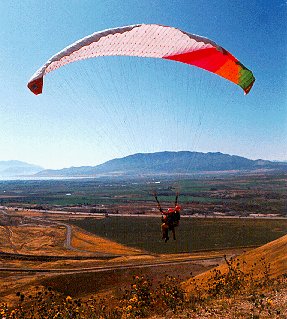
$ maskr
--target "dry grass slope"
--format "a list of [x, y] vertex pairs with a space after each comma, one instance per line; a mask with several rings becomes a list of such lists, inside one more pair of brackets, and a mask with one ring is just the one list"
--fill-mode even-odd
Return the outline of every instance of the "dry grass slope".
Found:
[[142, 254], [143, 253], [140, 249], [131, 248], [104, 238], [83, 231], [76, 227], [72, 226], [71, 239], [71, 249], [65, 247], [66, 233], [66, 228], [63, 226], [48, 225], [50, 226], [36, 225], [31, 225], [27, 224], [22, 226], [0, 226], [0, 249], [2, 252], [19, 254], [36, 255], [49, 255], [66, 256], [81, 255], [85, 256], [92, 255], [97, 253], [101, 254], [128, 255]]
[[48, 226], [50, 227], [35, 225], [37, 226], [29, 225], [23, 226], [0, 226], [0, 237], [1, 239], [0, 248], [2, 252], [13, 253], [30, 254], [34, 255], [49, 254], [63, 254], [65, 250], [64, 246], [65, 234], [65, 228], [57, 226]]
[[81, 250], [86, 251], [97, 253], [108, 253], [118, 255], [130, 255], [139, 254], [143, 252], [138, 249], [130, 248], [121, 244], [112, 241], [86, 232], [81, 231], [79, 228], [73, 227], [72, 246], [73, 247]]
[[[244, 269], [241, 269], [245, 272], [249, 272], [254, 264], [256, 264], [256, 268], [258, 272], [263, 272], [266, 264], [270, 264], [270, 268], [269, 272], [271, 277], [275, 278], [279, 276], [287, 273], [287, 235], [280, 238], [255, 249], [249, 251], [237, 257], [237, 258], [242, 266], [244, 263]], [[183, 287], [187, 293], [193, 289], [194, 285], [194, 279], [204, 285], [212, 275], [212, 269], [199, 275], [194, 278], [190, 279], [183, 283]], [[228, 270], [228, 264], [224, 264], [216, 268], [225, 274]], [[264, 263], [261, 261], [264, 260]]]

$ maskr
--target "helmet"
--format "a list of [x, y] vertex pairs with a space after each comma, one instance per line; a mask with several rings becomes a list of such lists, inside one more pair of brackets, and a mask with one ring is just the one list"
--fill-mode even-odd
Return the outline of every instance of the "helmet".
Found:
[[181, 206], [180, 205], [176, 205], [175, 210], [176, 211], [180, 211], [181, 210]]
[[168, 213], [173, 213], [174, 211], [174, 209], [172, 208], [168, 208]]

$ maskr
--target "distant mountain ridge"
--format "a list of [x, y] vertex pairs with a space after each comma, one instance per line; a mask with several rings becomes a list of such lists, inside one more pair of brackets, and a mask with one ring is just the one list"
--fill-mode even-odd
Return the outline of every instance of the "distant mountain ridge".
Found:
[[203, 172], [243, 171], [254, 171], [259, 169], [274, 170], [282, 170], [287, 171], [287, 163], [281, 162], [274, 162], [260, 159], [256, 160], [251, 160], [240, 156], [225, 154], [219, 152], [213, 153], [206, 153], [185, 151], [175, 152], [163, 151], [165, 152], [145, 153], [139, 153], [120, 158], [113, 159], [96, 166], [87, 166], [66, 168], [58, 170], [45, 170], [36, 174], [36, 176], [43, 177], [85, 177], [100, 176], [104, 175], [109, 176], [126, 176], [149, 175], [160, 175], [189, 174]]
[[0, 178], [14, 177], [27, 176], [33, 175], [41, 171], [43, 171], [43, 167], [37, 166], [39, 165], [30, 164], [25, 162], [14, 160], [10, 160], [6, 161], [0, 161]]

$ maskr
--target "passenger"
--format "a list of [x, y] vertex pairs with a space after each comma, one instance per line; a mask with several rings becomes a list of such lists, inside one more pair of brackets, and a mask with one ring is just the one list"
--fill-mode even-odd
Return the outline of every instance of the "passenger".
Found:
[[169, 239], [168, 232], [170, 230], [172, 230], [174, 235], [174, 240], [175, 238], [173, 223], [173, 215], [175, 211], [173, 208], [169, 208], [165, 213], [163, 210], [162, 215], [162, 223], [161, 227], [162, 231], [162, 239], [166, 239], [165, 240], [166, 243]]
[[181, 207], [180, 205], [176, 205], [174, 211], [173, 219], [173, 223], [175, 227], [179, 225], [180, 215]]
[[162, 234], [162, 239], [166, 239], [165, 240], [166, 243], [169, 239], [168, 233], [170, 229], [171, 232], [172, 230], [173, 235], [173, 239], [176, 240], [175, 232], [175, 228], [179, 225], [180, 216], [180, 212], [181, 208], [178, 204], [178, 198], [179, 194], [178, 193], [176, 194], [175, 203], [175, 208], [170, 208], [166, 211], [163, 210], [157, 197], [156, 193], [154, 193], [154, 196], [156, 200], [158, 208], [162, 215], [162, 219], [161, 217], [162, 222], [161, 226]]

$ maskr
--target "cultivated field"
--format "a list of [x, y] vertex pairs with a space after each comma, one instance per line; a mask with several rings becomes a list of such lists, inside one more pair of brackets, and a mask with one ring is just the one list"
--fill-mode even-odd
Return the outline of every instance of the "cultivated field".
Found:
[[164, 209], [173, 204], [176, 191], [180, 192], [179, 202], [184, 206], [183, 214], [195, 216], [248, 216], [255, 217], [259, 215], [266, 216], [286, 216], [287, 190], [287, 174], [269, 174], [259, 173], [251, 175], [205, 175], [191, 179], [169, 180], [163, 177], [157, 179], [147, 178], [132, 179], [128, 180], [114, 179], [113, 181], [100, 179], [76, 180], [0, 181], [0, 205], [17, 207], [36, 208], [45, 210], [60, 209], [79, 212], [106, 213], [114, 214], [118, 213], [153, 214], [157, 212], [155, 200], [152, 193], [156, 191]]

